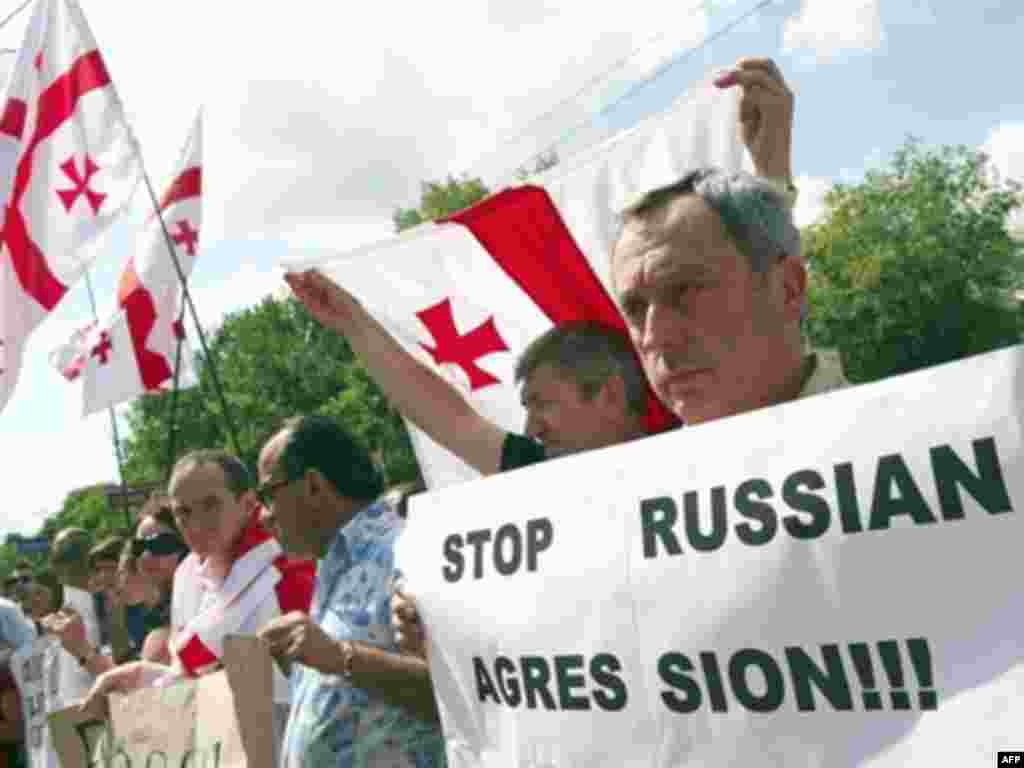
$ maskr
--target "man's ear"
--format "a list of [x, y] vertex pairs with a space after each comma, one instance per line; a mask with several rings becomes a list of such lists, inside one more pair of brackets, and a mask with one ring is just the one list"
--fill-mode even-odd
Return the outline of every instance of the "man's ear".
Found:
[[784, 299], [784, 312], [787, 320], [800, 322], [802, 312], [807, 300], [807, 271], [802, 258], [789, 256], [782, 260]]

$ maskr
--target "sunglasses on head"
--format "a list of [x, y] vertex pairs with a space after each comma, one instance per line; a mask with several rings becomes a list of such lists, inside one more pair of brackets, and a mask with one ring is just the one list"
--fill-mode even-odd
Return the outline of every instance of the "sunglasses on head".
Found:
[[179, 536], [170, 532], [163, 532], [134, 539], [132, 543], [132, 552], [134, 557], [139, 558], [145, 551], [155, 556], [165, 556], [184, 552], [187, 548]]

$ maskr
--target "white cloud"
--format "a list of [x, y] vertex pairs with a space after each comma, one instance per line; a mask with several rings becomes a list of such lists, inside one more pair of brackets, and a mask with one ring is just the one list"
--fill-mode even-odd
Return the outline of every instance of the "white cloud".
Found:
[[883, 31], [880, 9], [880, 0], [803, 0], [798, 14], [785, 22], [783, 48], [785, 52], [809, 50], [819, 62], [827, 61], [842, 53], [873, 50], [882, 45]]
[[[278, 268], [262, 268], [249, 264], [243, 264], [232, 276], [223, 279], [205, 283], [192, 289], [192, 297], [204, 329], [220, 327], [226, 314], [233, 313], [259, 303], [279, 289], [284, 284], [282, 279], [283, 271]], [[191, 334], [193, 329], [190, 321], [187, 325]]]
[[1014, 123], [1003, 123], [997, 126], [991, 131], [982, 148], [989, 156], [992, 163], [1003, 178], [1012, 179], [1024, 183], [1024, 121]]
[[[990, 133], [982, 148], [989, 156], [992, 164], [1002, 179], [1008, 179], [1024, 184], [1024, 122], [1003, 123], [995, 127]], [[1024, 240], [1024, 211], [1019, 209], [1011, 215], [1008, 227], [1016, 236]]]
[[795, 179], [795, 183], [799, 190], [797, 201], [793, 212], [796, 225], [801, 228], [817, 222], [825, 209], [824, 199], [826, 194], [832, 187], [834, 182], [830, 179], [805, 175], [800, 175]]
[[[203, 262], [224, 263], [265, 240], [280, 244], [280, 256], [308, 249], [346, 249], [390, 234], [393, 208], [415, 203], [421, 181], [468, 169], [491, 182], [594, 111], [594, 102], [572, 98], [580, 85], [662, 30], [672, 31], [619, 74], [626, 79], [644, 76], [678, 49], [696, 42], [707, 29], [703, 11], [688, 15], [697, 2], [666, 5], [658, 0], [636, 0], [629, 4], [597, 4], [580, 0], [450, 0], [439, 17], [438, 7], [419, 3], [362, 5], [356, 13], [343, 4], [292, 0], [284, 13], [252, 4], [240, 17], [237, 3], [179, 0], [169, 7], [119, 2], [91, 3], [84, 9], [143, 150], [152, 181], [159, 191], [175, 166], [197, 108], [205, 104]], [[87, 313], [80, 296], [75, 307], [62, 305], [30, 340], [23, 379], [3, 416], [4, 444], [18, 447], [5, 453], [6, 503], [0, 523], [19, 530], [38, 526], [40, 509], [55, 510], [68, 489], [117, 478], [105, 414], [82, 421], [77, 385], [69, 385], [41, 362]], [[217, 325], [225, 313], [253, 304], [280, 287], [280, 273], [265, 266], [267, 259], [240, 264], [232, 278], [208, 281], [198, 268], [192, 285], [204, 325]], [[533, 126], [522, 141], [494, 145], [567, 97], [547, 122]], [[28, 12], [0, 32], [0, 47], [18, 47]], [[97, 271], [97, 283], [112, 283], [122, 259], [119, 255]], [[133, 227], [116, 253], [121, 254], [135, 241]]]

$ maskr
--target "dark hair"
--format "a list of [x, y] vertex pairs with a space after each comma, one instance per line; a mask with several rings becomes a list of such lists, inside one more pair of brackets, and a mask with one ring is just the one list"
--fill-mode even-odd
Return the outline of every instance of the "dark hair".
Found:
[[213, 450], [206, 449], [188, 452], [176, 462], [172, 474], [172, 478], [185, 468], [195, 465], [212, 464], [218, 465], [224, 473], [226, 487], [237, 499], [253, 487], [251, 474], [243, 462], [235, 456], [222, 450]]
[[550, 365], [575, 382], [582, 396], [589, 399], [595, 396], [611, 377], [618, 376], [623, 380], [628, 411], [639, 417], [646, 413], [648, 396], [647, 383], [631, 343], [622, 332], [608, 325], [591, 321], [575, 321], [557, 325], [532, 341], [521, 354], [517, 362], [514, 374], [516, 382], [524, 381], [541, 366]]
[[98, 562], [111, 560], [115, 561], [119, 561], [125, 542], [125, 538], [121, 536], [113, 536], [106, 539], [91, 549], [88, 556], [90, 566], [95, 567]]
[[338, 494], [349, 498], [365, 500], [373, 499], [381, 494], [383, 487], [382, 476], [365, 447], [351, 434], [332, 419], [317, 415], [292, 417], [284, 422], [281, 430], [289, 434], [276, 463], [284, 470], [286, 479], [293, 480], [301, 478], [308, 469], [316, 469], [331, 482]]

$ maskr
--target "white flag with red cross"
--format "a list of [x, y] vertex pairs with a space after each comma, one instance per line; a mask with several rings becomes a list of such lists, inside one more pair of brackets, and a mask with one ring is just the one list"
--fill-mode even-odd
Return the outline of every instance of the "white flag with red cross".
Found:
[[81, 377], [83, 382], [83, 415], [88, 415], [147, 393], [172, 387], [177, 369], [179, 387], [194, 385], [195, 379], [191, 349], [185, 337], [182, 321], [182, 289], [178, 271], [187, 279], [197, 258], [201, 215], [202, 153], [201, 144], [201, 116], [197, 116], [180, 163], [160, 202], [159, 210], [149, 217], [139, 239], [137, 249], [129, 259], [120, 277], [116, 309], [107, 323], [86, 333], [77, 331], [68, 342], [51, 354], [51, 362], [69, 381]]
[[9, 81], [0, 126], [0, 162], [7, 161], [9, 168], [0, 168], [0, 179], [9, 179], [9, 189], [0, 189], [6, 203], [0, 258], [0, 343], [3, 354], [0, 370], [0, 410], [7, 404], [17, 380], [22, 350], [29, 335], [47, 317], [95, 259], [102, 235], [127, 208], [142, 174], [141, 156], [108, 72], [78, 3], [73, 0], [38, 0]]
[[[671, 109], [587, 152], [565, 160], [527, 184], [502, 191], [438, 223], [425, 223], [391, 240], [318, 261], [304, 260], [287, 264], [291, 269], [319, 268], [354, 295], [409, 353], [447, 378], [478, 412], [508, 432], [522, 432], [526, 415], [513, 377], [516, 359], [530, 341], [559, 323], [580, 320], [598, 321], [626, 331], [620, 314], [609, 293], [609, 254], [620, 226], [619, 213], [647, 190], [673, 182], [696, 166], [713, 164], [733, 171], [750, 166], [737, 131], [737, 95], [713, 88], [708, 81], [679, 99]], [[425, 481], [431, 489], [477, 477], [479, 473], [411, 424], [407, 425]], [[651, 432], [670, 425], [670, 416], [651, 394], [647, 422]]]

